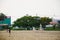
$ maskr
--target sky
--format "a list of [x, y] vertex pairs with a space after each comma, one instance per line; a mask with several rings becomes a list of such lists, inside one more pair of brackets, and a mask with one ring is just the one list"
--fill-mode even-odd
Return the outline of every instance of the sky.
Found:
[[0, 14], [1, 12], [8, 16], [11, 16], [12, 23], [18, 18], [25, 16], [27, 14], [32, 16], [36, 16], [37, 13], [37, 16], [44, 17], [42, 16], [51, 17], [55, 17], [56, 19], [60, 19], [60, 0], [0, 0]]

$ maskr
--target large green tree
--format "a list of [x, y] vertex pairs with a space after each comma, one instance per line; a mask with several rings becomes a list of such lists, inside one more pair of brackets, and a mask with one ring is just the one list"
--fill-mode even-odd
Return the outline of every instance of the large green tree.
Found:
[[26, 16], [19, 18], [14, 22], [13, 26], [17, 26], [22, 27], [20, 26], [24, 27], [31, 28], [34, 26], [35, 27], [40, 25], [40, 17], [34, 16], [35, 17], [29, 16]]
[[19, 26], [20, 27], [21, 26], [25, 27], [29, 26], [29, 22], [33, 19], [32, 18], [31, 16], [25, 16], [20, 18], [19, 18], [14, 22], [14, 26]]
[[41, 17], [41, 21], [40, 19], [42, 27], [45, 29], [46, 25], [51, 24], [49, 23], [53, 20], [51, 18], [47, 17]]

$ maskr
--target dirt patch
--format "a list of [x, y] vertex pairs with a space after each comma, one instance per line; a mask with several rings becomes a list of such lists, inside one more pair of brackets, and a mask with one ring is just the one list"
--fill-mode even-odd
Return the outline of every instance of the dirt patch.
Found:
[[9, 33], [5, 31], [2, 31], [0, 35], [0, 40], [60, 40], [60, 31], [12, 31], [11, 35], [9, 35]]

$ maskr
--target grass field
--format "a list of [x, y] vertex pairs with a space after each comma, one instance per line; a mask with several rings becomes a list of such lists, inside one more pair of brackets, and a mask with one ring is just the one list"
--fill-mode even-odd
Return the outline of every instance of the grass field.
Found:
[[44, 30], [51, 31], [60, 31], [60, 28], [56, 27], [54, 30], [53, 27], [46, 27], [46, 29]]
[[42, 31], [36, 30], [38, 31], [34, 30], [36, 31], [12, 31], [12, 32], [9, 36], [9, 34], [6, 30], [4, 31], [0, 31], [0, 40], [60, 40], [60, 31]]

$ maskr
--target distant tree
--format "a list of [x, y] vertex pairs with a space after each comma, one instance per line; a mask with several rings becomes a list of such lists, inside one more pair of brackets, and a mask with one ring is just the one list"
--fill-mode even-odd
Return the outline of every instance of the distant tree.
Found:
[[0, 21], [2, 21], [6, 18], [8, 17], [2, 13], [0, 13]]
[[46, 25], [51, 24], [49, 23], [53, 20], [51, 18], [47, 17], [41, 17], [41, 21], [40, 19], [42, 27], [45, 29], [46, 27]]

